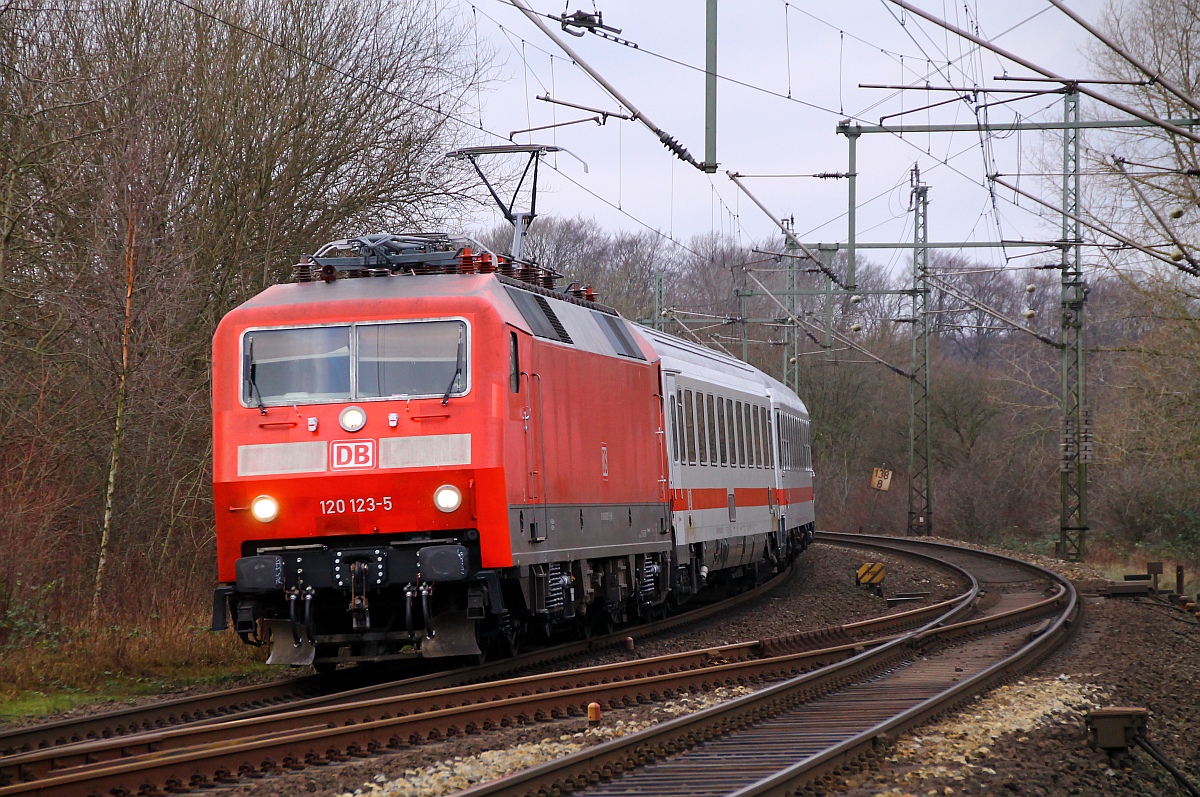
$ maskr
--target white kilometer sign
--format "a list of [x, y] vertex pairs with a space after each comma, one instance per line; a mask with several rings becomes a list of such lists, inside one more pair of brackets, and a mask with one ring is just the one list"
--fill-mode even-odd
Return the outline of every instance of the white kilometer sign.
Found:
[[888, 491], [890, 487], [893, 471], [885, 468], [874, 468], [872, 472], [871, 481], [871, 487], [876, 490], [883, 491]]

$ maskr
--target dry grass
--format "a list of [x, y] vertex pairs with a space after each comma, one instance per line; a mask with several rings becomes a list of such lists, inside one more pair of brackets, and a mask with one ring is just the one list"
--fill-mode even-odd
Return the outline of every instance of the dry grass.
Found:
[[196, 684], [266, 671], [261, 650], [243, 645], [232, 632], [212, 633], [195, 617], [176, 616], [138, 625], [112, 625], [97, 629], [73, 628], [36, 636], [8, 640], [0, 650], [0, 719], [42, 714], [83, 704], [157, 694]]

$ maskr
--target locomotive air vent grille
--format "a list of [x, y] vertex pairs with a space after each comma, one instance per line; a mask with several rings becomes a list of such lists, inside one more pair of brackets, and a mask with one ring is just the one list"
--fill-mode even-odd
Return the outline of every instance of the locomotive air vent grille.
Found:
[[507, 286], [507, 291], [535, 336], [572, 344], [574, 343], [545, 297]]
[[566, 343], [574, 343], [565, 328], [545, 297], [535, 294], [533, 297], [556, 332], [559, 340]]

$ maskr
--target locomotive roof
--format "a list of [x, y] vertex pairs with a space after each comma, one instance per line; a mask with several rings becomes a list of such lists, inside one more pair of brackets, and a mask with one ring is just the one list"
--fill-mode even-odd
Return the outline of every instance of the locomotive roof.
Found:
[[[299, 321], [315, 324], [389, 316], [391, 300], [443, 300], [458, 297], [476, 297], [495, 308], [506, 322], [529, 331], [537, 337], [606, 356], [619, 356], [647, 362], [655, 360], [653, 349], [639, 343], [623, 318], [614, 310], [603, 305], [493, 273], [489, 274], [426, 274], [334, 279], [330, 282], [316, 281], [274, 285], [235, 309], [226, 317], [230, 323], [245, 325], [295, 324]], [[438, 303], [436, 313], [445, 313], [446, 303]]]
[[277, 284], [270, 287], [239, 306], [238, 310], [275, 306], [330, 302], [377, 300], [404, 298], [452, 296], [476, 296], [496, 294], [499, 289], [499, 282], [493, 275], [445, 274], [370, 278], [338, 279], [327, 283], [322, 281]]

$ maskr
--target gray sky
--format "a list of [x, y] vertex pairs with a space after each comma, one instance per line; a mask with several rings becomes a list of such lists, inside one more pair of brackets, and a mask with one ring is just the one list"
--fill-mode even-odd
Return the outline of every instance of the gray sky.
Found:
[[[834, 132], [837, 120], [850, 117], [864, 124], [878, 124], [881, 116], [952, 98], [948, 92], [916, 90], [901, 92], [859, 88], [860, 83], [1011, 88], [1024, 85], [994, 81], [996, 75], [1028, 72], [882, 0], [846, 0], [836, 3], [720, 0], [719, 55], [718, 174], [706, 175], [673, 157], [642, 125], [610, 119], [605, 127], [589, 123], [515, 136], [517, 141], [564, 146], [589, 165], [561, 154], [548, 161], [560, 171], [544, 170], [538, 211], [563, 216], [585, 215], [606, 228], [653, 228], [682, 241], [697, 233], [732, 232], [748, 243], [766, 239], [774, 226], [723, 173], [726, 169], [749, 175], [847, 171], [847, 140]], [[993, 200], [983, 185], [986, 173], [1021, 174], [1021, 187], [1057, 202], [1058, 191], [1035, 174], [1061, 168], [1057, 134], [1028, 133], [984, 140], [975, 133], [862, 136], [859, 146], [859, 241], [911, 241], [910, 170], [916, 164], [930, 189], [930, 239], [944, 241], [1058, 237], [1028, 200], [1014, 206], [1011, 193]], [[575, 51], [701, 161], [704, 154], [704, 2], [700, 0], [579, 0], [565, 10], [597, 10], [639, 50], [593, 36], [563, 37]], [[547, 92], [558, 99], [613, 111], [624, 110], [506, 0], [455, 0], [483, 43], [489, 43], [503, 60], [502, 79], [482, 97], [484, 126], [505, 136], [513, 130], [583, 118], [591, 114], [535, 100]], [[969, 0], [964, 4], [920, 0], [919, 6], [1064, 76], [1090, 77], [1081, 52], [1089, 35], [1045, 0]], [[846, 180], [755, 178], [746, 183], [777, 216], [794, 215], [797, 233], [806, 241], [845, 240]], [[1048, 95], [996, 107], [990, 111], [992, 121], [1062, 119], [1062, 95]], [[893, 118], [888, 124], [971, 123], [976, 113], [962, 101]], [[1071, 7], [1098, 23], [1104, 4], [1087, 0]], [[534, 11], [560, 15], [562, 3], [532, 0]], [[872, 259], [902, 263], [906, 255], [881, 251]], [[974, 250], [972, 258], [999, 262], [1000, 255]], [[1098, 111], [1098, 104], [1085, 98], [1084, 115]]]

